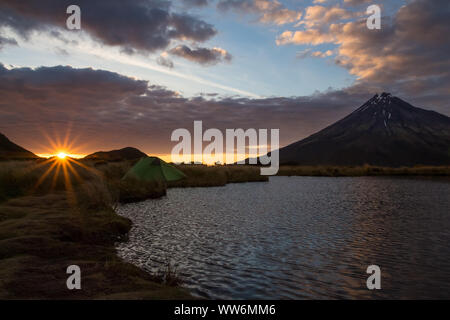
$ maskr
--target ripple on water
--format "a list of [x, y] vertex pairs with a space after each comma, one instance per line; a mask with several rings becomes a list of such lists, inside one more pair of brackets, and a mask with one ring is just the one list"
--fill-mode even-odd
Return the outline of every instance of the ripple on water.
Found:
[[[134, 221], [128, 242], [119, 244], [119, 253], [121, 257], [151, 272], [156, 272], [165, 266], [168, 260], [174, 265], [185, 286], [197, 295], [209, 298], [240, 299], [365, 298], [450, 298], [450, 184], [444, 181], [415, 179], [363, 177], [357, 178], [297, 177], [272, 177], [268, 183], [230, 184], [224, 187], [169, 189], [165, 198], [121, 206], [118, 212]], [[378, 264], [382, 270], [382, 290], [374, 292], [366, 289], [366, 267], [371, 264]]]

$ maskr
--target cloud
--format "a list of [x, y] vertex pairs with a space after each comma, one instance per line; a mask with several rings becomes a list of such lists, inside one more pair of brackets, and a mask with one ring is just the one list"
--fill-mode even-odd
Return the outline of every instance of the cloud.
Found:
[[331, 50], [327, 50], [323, 52], [321, 51], [314, 51], [313, 49], [309, 48], [306, 49], [298, 52], [297, 52], [296, 56], [298, 59], [302, 59], [310, 57], [314, 57], [323, 58], [332, 56], [335, 53]]
[[188, 6], [199, 7], [207, 6], [209, 2], [208, 0], [182, 0], [183, 3]]
[[371, 0], [344, 0], [344, 4], [350, 6], [356, 6], [364, 4], [372, 3], [375, 1]]
[[213, 65], [223, 61], [231, 61], [232, 57], [226, 50], [219, 48], [207, 49], [209, 48], [198, 48], [192, 49], [184, 45], [180, 45], [168, 51], [170, 54], [178, 56], [203, 65]]
[[49, 34], [50, 36], [57, 39], [62, 42], [66, 45], [72, 44], [73, 45], [78, 45], [79, 43], [75, 40], [70, 40], [66, 39], [62, 33], [56, 30], [51, 30]]
[[448, 35], [450, 31], [448, 20], [450, 9], [446, 0], [427, 1], [423, 0], [415, 0], [400, 8], [392, 18], [386, 16], [382, 21], [382, 30], [368, 30], [365, 19], [341, 23], [335, 23], [326, 28], [312, 28], [304, 30], [283, 32], [276, 40], [277, 45], [293, 44], [308, 45], [331, 44], [336, 46], [336, 63], [345, 68], [352, 74], [358, 77], [358, 83], [362, 84], [375, 90], [395, 91], [406, 97], [416, 96], [419, 91], [421, 95], [427, 95], [430, 99], [439, 103], [437, 97], [444, 100], [450, 98], [450, 56], [446, 53], [450, 51], [450, 41]]
[[277, 0], [219, 0], [217, 6], [219, 10], [225, 11], [229, 11], [231, 10], [240, 13], [254, 14], [258, 16], [258, 20], [260, 23], [281, 25], [295, 22], [300, 20], [302, 14], [301, 11], [290, 10], [286, 8]]
[[[148, 82], [101, 70], [72, 68], [67, 66], [7, 69], [0, 64], [0, 130], [14, 140], [35, 152], [40, 152], [45, 141], [40, 132], [51, 129], [60, 134], [71, 124], [81, 141], [92, 142], [82, 152], [96, 151], [100, 148], [109, 149], [131, 145], [150, 153], [167, 153], [171, 151], [170, 133], [177, 128], [191, 128], [194, 120], [204, 120], [204, 127], [224, 128], [280, 128], [282, 146], [298, 140], [332, 123], [357, 108], [376, 92], [389, 91], [419, 107], [427, 107], [449, 115], [450, 85], [450, 48], [447, 0], [415, 0], [402, 7], [392, 18], [384, 17], [381, 30], [367, 30], [364, 19], [345, 22], [330, 21], [325, 27], [302, 25], [306, 30], [285, 31], [277, 39], [277, 45], [294, 44], [312, 46], [326, 44], [334, 49], [308, 48], [300, 51], [297, 57], [329, 57], [335, 55], [336, 62], [359, 79], [356, 83], [347, 88], [330, 90], [303, 97], [288, 97], [254, 98], [226, 97], [204, 93], [192, 98], [186, 98], [178, 93]], [[229, 59], [226, 51], [218, 48], [210, 49], [199, 47], [195, 43], [193, 49], [183, 45], [175, 47], [170, 54], [178, 55], [198, 63], [211, 64]], [[167, 39], [179, 41], [192, 36], [186, 31], [203, 29], [187, 18], [176, 19], [167, 2], [166, 18], [170, 25], [151, 21], [165, 30], [160, 32]], [[36, 14], [18, 15], [16, 10], [8, 9], [8, 15], [1, 9], [0, 14], [10, 20], [0, 22], [4, 25], [22, 27], [25, 36], [34, 30], [54, 30], [55, 22], [48, 24], [34, 18]], [[138, 34], [136, 39], [126, 39], [120, 42], [123, 48], [141, 49], [133, 44], [142, 40], [143, 34]], [[130, 30], [120, 31], [123, 35], [137, 32], [136, 25], [132, 20]], [[170, 68], [168, 56], [162, 53], [160, 62]], [[0, 0], [0, 7], [6, 10], [6, 4], [16, 6], [15, 2]], [[178, 32], [184, 22], [191, 27]], [[165, 7], [162, 1], [158, 11]]]
[[81, 152], [91, 152], [103, 148], [112, 148], [130, 145], [138, 147], [149, 153], [169, 153], [171, 149], [170, 134], [176, 128], [191, 128], [194, 120], [202, 120], [205, 126], [223, 129], [239, 127], [246, 128], [282, 128], [282, 141], [287, 144], [330, 123], [350, 110], [354, 103], [346, 105], [349, 99], [321, 97], [275, 98], [260, 99], [238, 98], [222, 98], [215, 95], [209, 95], [210, 101], [202, 96], [187, 99], [177, 93], [147, 82], [126, 77], [111, 72], [89, 69], [76, 69], [69, 67], [16, 68], [10, 70], [0, 66], [0, 125], [2, 132], [36, 152], [45, 152], [45, 140], [40, 131], [65, 132], [68, 126], [72, 125], [80, 141], [90, 142]]
[[0, 35], [0, 50], [5, 46], [9, 45], [16, 46], [18, 45], [17, 41], [15, 39], [11, 38], [4, 37]]
[[[237, 97], [221, 97], [214, 94], [204, 94], [188, 99], [178, 93], [148, 82], [127, 77], [112, 72], [90, 69], [77, 69], [65, 66], [30, 68], [18, 68], [8, 69], [0, 65], [0, 125], [1, 131], [16, 142], [37, 153], [47, 153], [55, 150], [49, 150], [44, 133], [56, 139], [72, 128], [71, 140], [77, 136], [75, 153], [85, 153], [128, 146], [135, 146], [150, 154], [168, 154], [174, 145], [169, 139], [173, 130], [180, 128], [192, 129], [194, 120], [202, 120], [205, 128], [217, 128], [221, 130], [228, 128], [280, 128], [280, 144], [285, 145], [305, 137], [340, 119], [361, 105], [375, 93], [370, 88], [360, 85], [341, 90], [333, 90], [302, 97], [276, 97], [256, 99]], [[413, 99], [406, 99], [414, 103], [423, 98], [429, 102], [429, 97], [420, 97]], [[441, 110], [450, 113], [446, 105]]]
[[57, 53], [59, 55], [64, 56], [68, 56], [70, 55], [68, 51], [63, 48], [59, 47], [55, 47], [54, 49], [55, 53]]
[[327, 33], [317, 29], [307, 29], [309, 30], [295, 31], [296, 32], [288, 31], [284, 31], [281, 35], [277, 37], [276, 41], [277, 45], [296, 44], [309, 44], [316, 45], [325, 43], [329, 43], [335, 41], [335, 38], [333, 34]]
[[167, 58], [167, 54], [162, 54], [164, 55], [159, 56], [156, 60], [157, 63], [162, 66], [166, 67], [170, 69], [174, 68], [174, 64], [171, 60]]
[[[86, 32], [93, 38], [106, 45], [117, 46], [130, 53], [137, 51], [148, 53], [167, 48], [172, 40], [185, 40], [199, 42], [203, 42], [213, 37], [218, 31], [210, 24], [186, 13], [176, 13], [171, 10], [171, 2], [163, 0], [133, 0], [124, 5], [122, 0], [103, 0], [99, 1], [79, 0], [75, 3], [81, 8], [82, 22], [82, 31]], [[26, 39], [33, 31], [48, 32], [58, 32], [64, 30], [67, 17], [66, 8], [74, 2], [70, 0], [29, 0], [25, 1], [5, 0], [0, 0], [0, 27], [10, 27]]]
[[355, 13], [349, 11], [344, 9], [337, 6], [333, 7], [328, 7], [318, 5], [314, 6], [310, 6], [306, 8], [304, 17], [300, 24], [305, 24], [308, 28], [322, 26], [335, 22], [340, 20], [349, 19], [355, 16]]

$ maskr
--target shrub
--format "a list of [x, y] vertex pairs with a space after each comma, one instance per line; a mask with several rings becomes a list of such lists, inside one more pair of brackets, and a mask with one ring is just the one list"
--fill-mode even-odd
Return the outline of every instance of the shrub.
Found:
[[158, 198], [166, 195], [166, 186], [163, 182], [155, 181], [148, 182], [130, 178], [124, 180], [120, 180], [110, 181], [110, 190], [112, 189], [118, 202], [125, 203], [141, 201], [152, 198]]

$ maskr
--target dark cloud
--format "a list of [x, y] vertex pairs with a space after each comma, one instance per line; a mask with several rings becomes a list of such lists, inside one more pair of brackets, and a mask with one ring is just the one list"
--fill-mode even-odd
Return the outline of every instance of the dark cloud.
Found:
[[4, 46], [9, 45], [17, 46], [18, 44], [16, 40], [12, 38], [10, 38], [4, 37], [0, 35], [0, 51]]
[[[37, 153], [48, 152], [48, 143], [44, 137], [43, 132], [55, 139], [72, 127], [72, 138], [78, 136], [76, 146], [82, 146], [75, 152], [84, 153], [127, 146], [135, 146], [149, 153], [160, 154], [169, 154], [174, 144], [170, 142], [170, 136], [173, 130], [180, 128], [192, 129], [194, 120], [202, 120], [205, 128], [218, 128], [222, 130], [229, 128], [280, 128], [281, 145], [284, 145], [305, 137], [343, 117], [361, 105], [375, 93], [364, 86], [357, 86], [342, 90], [332, 90], [303, 97], [254, 99], [234, 97], [223, 98], [213, 95], [201, 95], [191, 98], [186, 98], [175, 92], [162, 87], [107, 71], [88, 69], [76, 69], [64, 66], [51, 67], [7, 69], [0, 64], [0, 131], [18, 143]], [[420, 102], [420, 97], [412, 102]], [[423, 107], [422, 103], [416, 106]]]
[[174, 63], [169, 59], [163, 56], [161, 56], [157, 58], [156, 61], [159, 65], [170, 68], [171, 70], [174, 66]]
[[183, 3], [188, 6], [196, 6], [198, 7], [207, 6], [209, 2], [208, 0], [182, 0]]
[[376, 4], [373, 0], [344, 0], [344, 4], [350, 6], [356, 6], [364, 4], [369, 4], [367, 3]]
[[49, 34], [54, 38], [57, 39], [66, 45], [72, 44], [73, 45], [78, 45], [78, 41], [74, 40], [69, 40], [64, 37], [62, 33], [56, 30], [51, 30]]
[[192, 49], [184, 45], [180, 45], [170, 50], [169, 53], [173, 55], [179, 56], [194, 62], [204, 65], [213, 65], [218, 63], [222, 61], [228, 61], [228, 62], [232, 60], [232, 56], [225, 50], [220, 48], [215, 48], [211, 49], [207, 48], [198, 48]]
[[95, 70], [91, 68], [77, 69], [67, 66], [45, 67], [40, 67], [36, 69], [26, 68], [20, 68], [6, 69], [2, 64], [0, 67], [0, 76], [2, 80], [0, 83], [0, 88], [5, 90], [5, 86], [14, 85], [17, 90], [13, 93], [18, 95], [22, 94], [21, 90], [40, 90], [44, 93], [49, 89], [56, 92], [60, 91], [77, 90], [83, 87], [88, 88], [95, 85], [95, 90], [102, 89], [102, 87], [108, 88], [119, 94], [126, 93], [140, 94], [145, 92], [147, 85], [146, 81], [137, 80], [111, 72], [102, 70]]
[[175, 39], [190, 40], [202, 42], [207, 40], [216, 34], [217, 32], [213, 27], [213, 26], [203, 21], [193, 17], [186, 14], [173, 14], [171, 18], [171, 27], [168, 33], [170, 37]]
[[[94, 38], [106, 45], [122, 47], [126, 52], [142, 51], [147, 53], [166, 48], [172, 40], [185, 40], [203, 42], [214, 36], [217, 32], [212, 25], [188, 14], [180, 14], [171, 11], [171, 2], [162, 0], [139, 0], [127, 1], [125, 5], [123, 0], [79, 0], [75, 3], [81, 8], [82, 24], [82, 30], [87, 32]], [[12, 28], [26, 39], [32, 31], [39, 31], [58, 32], [57, 29], [65, 29], [67, 16], [66, 8], [74, 3], [70, 0], [29, 0], [25, 1], [9, 0], [0, 0], [0, 27], [5, 26]]]

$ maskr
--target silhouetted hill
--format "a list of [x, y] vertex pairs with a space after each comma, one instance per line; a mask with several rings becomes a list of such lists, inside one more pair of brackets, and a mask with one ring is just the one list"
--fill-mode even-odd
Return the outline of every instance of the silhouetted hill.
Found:
[[402, 100], [387, 93], [375, 96], [345, 118], [306, 138], [280, 149], [280, 164], [317, 165], [359, 165], [368, 164], [382, 166], [440, 165], [450, 165], [450, 118], [436, 112], [417, 108]]
[[96, 152], [92, 154], [86, 156], [84, 159], [90, 159], [110, 161], [132, 160], [139, 159], [139, 158], [147, 156], [146, 154], [135, 148], [129, 147], [124, 148], [119, 150], [105, 151]]
[[39, 157], [31, 152], [23, 148], [12, 142], [4, 135], [0, 133], [0, 160], [11, 160], [34, 159], [38, 159]]

